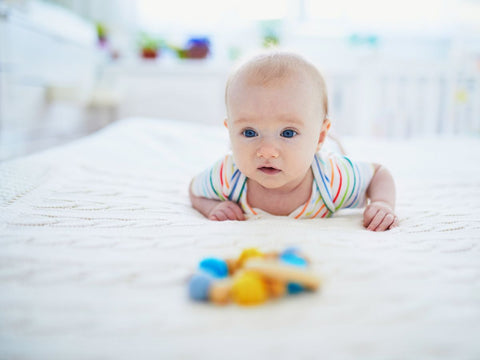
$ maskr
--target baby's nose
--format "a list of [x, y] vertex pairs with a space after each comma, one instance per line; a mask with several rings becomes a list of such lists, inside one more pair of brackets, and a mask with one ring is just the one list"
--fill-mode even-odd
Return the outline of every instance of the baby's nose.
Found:
[[279, 152], [278, 148], [271, 143], [266, 143], [265, 141], [257, 150], [257, 157], [262, 158], [268, 159], [273, 158], [278, 158], [279, 156]]

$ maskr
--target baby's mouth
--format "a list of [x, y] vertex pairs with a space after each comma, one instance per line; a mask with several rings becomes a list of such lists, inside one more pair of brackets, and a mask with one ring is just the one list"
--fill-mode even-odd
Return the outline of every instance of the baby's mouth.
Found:
[[273, 175], [277, 174], [282, 171], [281, 170], [273, 167], [263, 166], [265, 167], [259, 167], [258, 170], [259, 170], [265, 174], [269, 175]]

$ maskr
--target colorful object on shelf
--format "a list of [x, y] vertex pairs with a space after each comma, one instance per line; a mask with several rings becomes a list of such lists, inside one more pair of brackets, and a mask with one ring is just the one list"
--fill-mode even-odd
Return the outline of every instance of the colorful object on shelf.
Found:
[[282, 27], [282, 21], [276, 19], [274, 20], [264, 20], [259, 22], [262, 39], [262, 46], [265, 48], [272, 48], [280, 46], [280, 35]]
[[186, 50], [186, 57], [190, 59], [203, 59], [207, 57], [210, 52], [210, 40], [206, 37], [194, 37], [189, 39], [185, 48]]
[[208, 301], [218, 304], [227, 304], [233, 301], [240, 305], [258, 305], [266, 302], [269, 298], [274, 299], [282, 297], [286, 294], [295, 294], [306, 291], [316, 291], [320, 285], [320, 279], [309, 268], [309, 262], [298, 248], [288, 248], [281, 252], [262, 252], [255, 248], [249, 248], [243, 250], [238, 259], [222, 259], [211, 257], [206, 258], [200, 261], [197, 273], [190, 278], [189, 285], [189, 294], [191, 299], [198, 301]]
[[106, 46], [106, 45], [108, 41], [108, 30], [105, 24], [101, 22], [98, 22], [95, 24], [97, 36], [97, 39], [99, 46], [103, 47]]
[[140, 33], [139, 43], [140, 53], [143, 59], [153, 59], [157, 58], [160, 54], [160, 50], [164, 42], [160, 39], [152, 35], [145, 33]]
[[210, 53], [210, 40], [206, 37], [191, 37], [186, 43], [184, 47], [180, 47], [173, 45], [168, 45], [169, 48], [174, 51], [178, 58], [183, 59], [205, 59]]
[[378, 46], [379, 44], [379, 39], [378, 35], [374, 34], [367, 34], [353, 33], [348, 37], [348, 41], [350, 45], [358, 47], [361, 46], [365, 47], [365, 46], [374, 48]]

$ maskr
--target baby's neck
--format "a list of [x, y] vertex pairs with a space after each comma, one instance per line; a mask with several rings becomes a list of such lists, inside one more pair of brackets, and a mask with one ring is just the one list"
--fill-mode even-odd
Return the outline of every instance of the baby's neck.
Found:
[[261, 209], [273, 215], [289, 215], [296, 209], [307, 202], [310, 199], [313, 180], [313, 174], [310, 168], [302, 181], [290, 190], [278, 189], [270, 189], [266, 188], [254, 181], [249, 179], [247, 181], [247, 202], [251, 207]]

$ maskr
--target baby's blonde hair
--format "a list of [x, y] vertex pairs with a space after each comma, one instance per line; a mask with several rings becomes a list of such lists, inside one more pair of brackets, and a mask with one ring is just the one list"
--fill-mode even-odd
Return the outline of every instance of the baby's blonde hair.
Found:
[[326, 87], [323, 77], [317, 68], [310, 62], [301, 56], [293, 52], [274, 50], [270, 50], [254, 56], [241, 63], [230, 75], [227, 81], [225, 91], [225, 102], [228, 112], [228, 99], [229, 89], [233, 82], [239, 78], [244, 76], [254, 83], [267, 86], [275, 80], [279, 80], [287, 78], [293, 74], [303, 71], [314, 83], [319, 92], [319, 100], [321, 103], [323, 112], [324, 112], [322, 121], [328, 117], [328, 99]]

